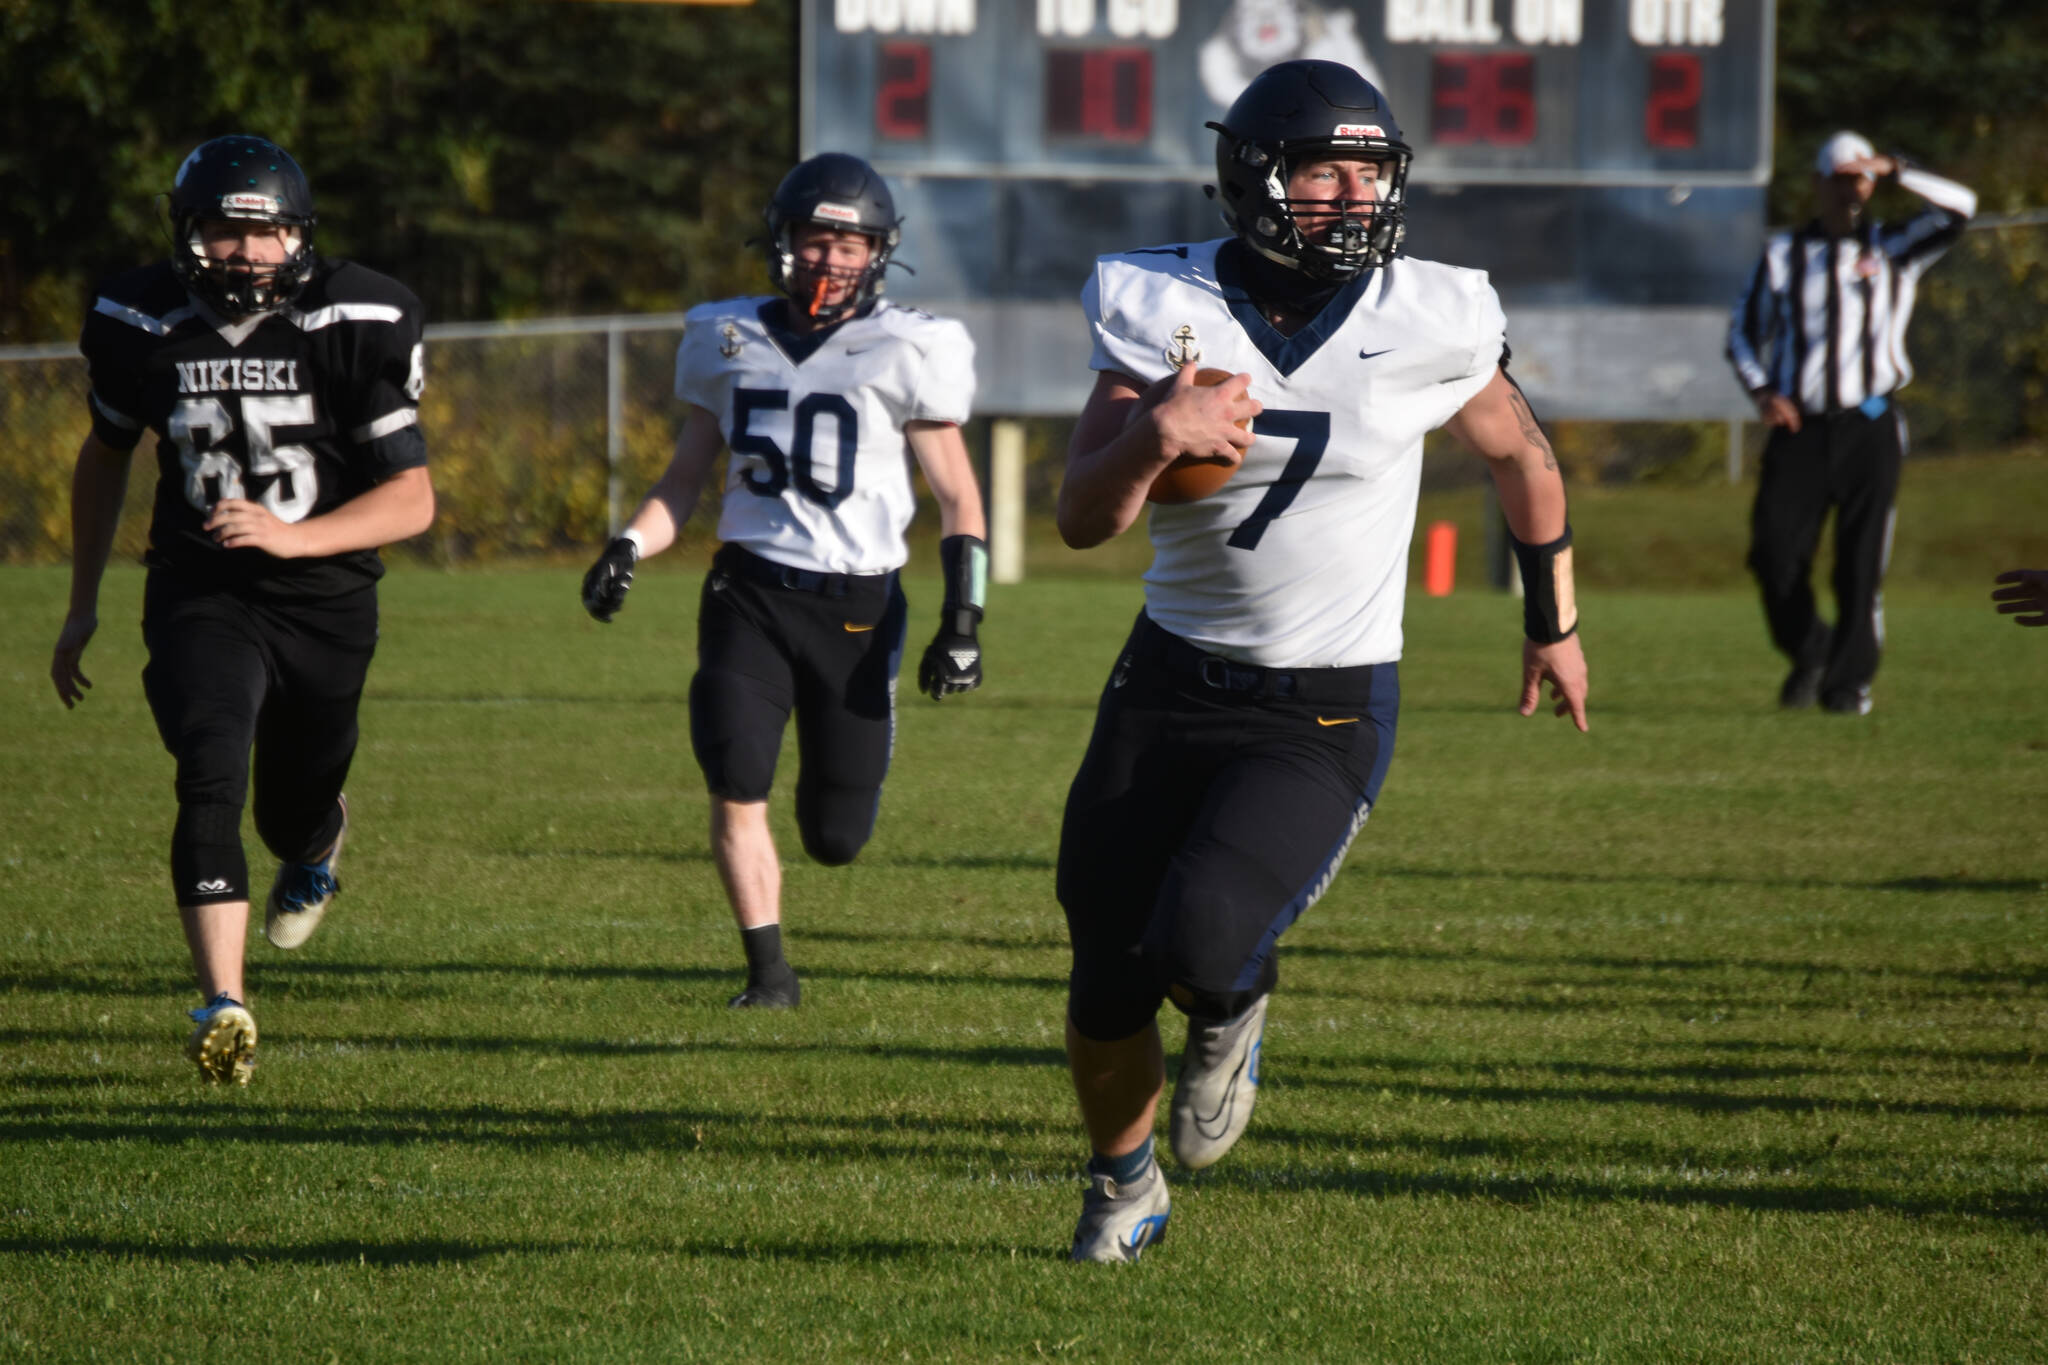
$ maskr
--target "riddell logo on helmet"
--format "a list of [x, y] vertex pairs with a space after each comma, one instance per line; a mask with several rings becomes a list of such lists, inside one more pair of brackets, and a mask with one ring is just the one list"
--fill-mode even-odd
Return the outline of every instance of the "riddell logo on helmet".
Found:
[[219, 203], [223, 209], [275, 214], [279, 211], [279, 203], [274, 197], [248, 193], [232, 193], [221, 196]]
[[1366, 124], [1340, 124], [1335, 127], [1332, 136], [1340, 138], [1385, 138], [1382, 126]]
[[858, 225], [860, 219], [859, 210], [851, 206], [827, 202], [820, 202], [813, 211], [813, 216], [818, 219]]

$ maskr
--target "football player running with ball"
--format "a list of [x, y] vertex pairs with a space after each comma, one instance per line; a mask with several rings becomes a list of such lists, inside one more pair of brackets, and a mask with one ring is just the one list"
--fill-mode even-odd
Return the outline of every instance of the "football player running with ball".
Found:
[[[1064, 539], [1079, 549], [1101, 544], [1135, 524], [1157, 477], [1182, 457], [1237, 465], [1236, 475], [1208, 498], [1152, 508], [1145, 607], [1111, 672], [1065, 813], [1057, 877], [1073, 951], [1066, 1030], [1070, 1067], [1093, 1157], [1071, 1256], [1080, 1261], [1131, 1261], [1165, 1233], [1170, 1201], [1151, 1135], [1166, 1076], [1156, 1012], [1169, 999], [1189, 1020], [1168, 1130], [1178, 1164], [1195, 1171], [1220, 1160], [1245, 1129], [1255, 1097], [1277, 938], [1327, 887], [1373, 806], [1393, 753], [1404, 585], [1426, 431], [1443, 425], [1490, 464], [1527, 587], [1520, 712], [1532, 715], [1548, 678], [1556, 710], [1584, 729], [1587, 671], [1576, 629], [1564, 487], [1548, 442], [1505, 368], [1504, 314], [1483, 273], [1398, 256], [1410, 152], [1381, 93], [1347, 66], [1292, 60], [1255, 77], [1217, 126], [1218, 197], [1233, 238], [1103, 256], [1082, 292], [1099, 375], [1071, 441], [1057, 515]], [[1197, 367], [1230, 371], [1226, 383], [1197, 384]]]
[[278, 948], [298, 948], [312, 934], [339, 889], [336, 870], [349, 822], [342, 790], [358, 741], [358, 704], [377, 638], [378, 547], [427, 531], [435, 505], [416, 413], [423, 383], [419, 302], [402, 284], [354, 264], [317, 258], [312, 249], [313, 199], [303, 171], [282, 149], [258, 137], [228, 136], [201, 144], [181, 165], [169, 195], [171, 258], [105, 282], [80, 339], [89, 367], [91, 428], [79, 453], [72, 491], [73, 559], [69, 607], [50, 674], [67, 708], [84, 698], [83, 653], [97, 628], [97, 595], [120, 515], [132, 453], [145, 431], [156, 433], [157, 470], [142, 627], [149, 658], [141, 680], [162, 740], [176, 761], [177, 819], [170, 838], [173, 891], [205, 1001], [186, 1051], [208, 1081], [247, 1083], [258, 1037], [243, 981], [250, 878], [239, 829], [253, 769], [255, 829], [280, 864], [267, 897], [265, 933]]
[[783, 731], [794, 711], [798, 737], [797, 819], [806, 853], [826, 866], [851, 863], [872, 834], [893, 743], [895, 684], [906, 631], [906, 605], [896, 572], [909, 558], [904, 535], [915, 509], [905, 446], [920, 466], [940, 507], [945, 595], [938, 632], [920, 661], [918, 688], [936, 699], [978, 687], [987, 558], [981, 497], [961, 434], [973, 397], [972, 343], [962, 325], [882, 300], [882, 276], [900, 232], [889, 188], [865, 161], [831, 152], [799, 164], [783, 179], [766, 210], [769, 274], [782, 296], [739, 298], [693, 308], [678, 352], [675, 395], [689, 406], [670, 467], [583, 580], [583, 605], [606, 622], [622, 607], [637, 561], [670, 547], [695, 507], [718, 454], [730, 449], [715, 554], [700, 596], [697, 672], [690, 687], [691, 742], [710, 791], [712, 851], [742, 937], [748, 976], [733, 1008], [788, 1008], [800, 1003], [800, 983], [781, 946], [780, 866], [766, 810]]

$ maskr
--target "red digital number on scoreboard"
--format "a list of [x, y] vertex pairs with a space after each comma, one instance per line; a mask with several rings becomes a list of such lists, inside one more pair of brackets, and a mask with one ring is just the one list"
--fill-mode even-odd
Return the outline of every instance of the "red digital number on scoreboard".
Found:
[[1651, 59], [1645, 109], [1645, 136], [1650, 147], [1665, 150], [1690, 150], [1698, 145], [1700, 129], [1699, 106], [1703, 83], [1700, 57], [1694, 54], [1668, 53], [1655, 56]]
[[929, 132], [931, 73], [929, 45], [915, 42], [885, 42], [880, 47], [877, 91], [875, 105], [875, 129], [880, 138], [896, 140], [924, 140]]
[[1522, 54], [1446, 54], [1436, 56], [1433, 61], [1431, 134], [1434, 141], [1449, 145], [1484, 144], [1514, 147], [1530, 144], [1537, 134], [1533, 58]]
[[1152, 129], [1153, 71], [1151, 50], [1143, 48], [1054, 49], [1045, 51], [1044, 111], [1046, 135], [1136, 144], [1150, 139]]

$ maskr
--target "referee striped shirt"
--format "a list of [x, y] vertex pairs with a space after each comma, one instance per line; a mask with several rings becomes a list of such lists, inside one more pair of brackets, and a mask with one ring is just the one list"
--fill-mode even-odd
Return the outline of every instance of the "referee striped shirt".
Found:
[[1976, 194], [1960, 184], [1915, 168], [1901, 168], [1897, 183], [1927, 200], [1931, 207], [1901, 224], [1866, 222], [1851, 236], [1831, 239], [1817, 223], [1771, 235], [1749, 287], [1733, 308], [1726, 352], [1743, 386], [1753, 392], [1765, 386], [1793, 399], [1804, 413], [1818, 415], [1854, 407], [1902, 388], [1913, 376], [1903, 343], [1921, 273], [1959, 239], [1976, 206]]

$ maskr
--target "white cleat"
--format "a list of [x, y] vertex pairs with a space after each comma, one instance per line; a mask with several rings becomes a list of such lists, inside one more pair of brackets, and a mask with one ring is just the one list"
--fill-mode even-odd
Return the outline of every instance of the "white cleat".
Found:
[[188, 1012], [196, 1025], [186, 1044], [186, 1052], [207, 1082], [247, 1085], [251, 1077], [258, 1034], [253, 1016], [245, 1005], [222, 992], [202, 1008]]
[[1169, 1141], [1176, 1160], [1188, 1170], [1201, 1170], [1225, 1156], [1245, 1130], [1256, 1100], [1261, 1043], [1269, 995], [1262, 995], [1237, 1018], [1221, 1023], [1205, 1023], [1191, 1018], [1170, 1113]]
[[310, 939], [340, 887], [336, 870], [348, 828], [348, 810], [345, 796], [338, 798], [343, 822], [330, 849], [318, 863], [281, 863], [266, 901], [265, 936], [276, 948], [296, 949]]
[[1093, 1174], [1075, 1233], [1070, 1257], [1073, 1262], [1120, 1263], [1136, 1262], [1146, 1248], [1163, 1242], [1171, 1209], [1166, 1179], [1155, 1158], [1137, 1180], [1120, 1186], [1107, 1174]]

